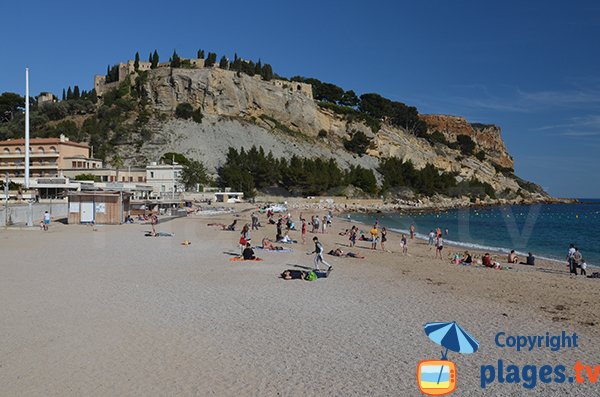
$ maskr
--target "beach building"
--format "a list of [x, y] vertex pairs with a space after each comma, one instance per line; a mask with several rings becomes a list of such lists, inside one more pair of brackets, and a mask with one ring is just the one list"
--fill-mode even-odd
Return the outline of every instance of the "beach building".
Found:
[[94, 180], [99, 182], [144, 183], [146, 182], [146, 169], [139, 167], [131, 167], [115, 169], [116, 168], [108, 168], [98, 167], [96, 168], [83, 169], [79, 168], [72, 168], [63, 170], [62, 173], [65, 177], [74, 178], [81, 174], [85, 174], [94, 176]]
[[131, 193], [120, 191], [83, 191], [79, 192], [68, 192], [68, 224], [86, 223], [103, 224], [112, 224], [114, 225], [123, 223], [130, 210], [130, 201]]
[[[77, 168], [83, 171], [103, 166], [101, 160], [89, 158], [90, 147], [86, 144], [71, 141], [63, 135], [58, 138], [30, 138], [30, 177], [59, 177], [64, 169]], [[25, 170], [25, 139], [8, 139], [0, 142], [0, 174], [7, 174], [11, 177], [23, 177]]]
[[159, 164], [153, 162], [146, 167], [146, 183], [153, 187], [152, 197], [159, 198], [177, 198], [185, 191], [185, 187], [180, 179], [183, 168], [183, 166], [179, 164], [167, 165], [169, 164]]

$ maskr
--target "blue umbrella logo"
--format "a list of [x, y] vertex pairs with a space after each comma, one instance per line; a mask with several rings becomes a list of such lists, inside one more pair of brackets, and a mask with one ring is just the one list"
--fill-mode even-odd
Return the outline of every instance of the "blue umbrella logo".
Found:
[[[434, 322], [425, 324], [424, 329], [426, 334], [431, 340], [447, 349], [442, 352], [441, 360], [447, 360], [447, 356], [448, 350], [463, 354], [470, 354], [476, 352], [479, 347], [479, 342], [463, 329], [455, 322]], [[440, 382], [444, 366], [442, 365], [436, 382], [439, 384]]]

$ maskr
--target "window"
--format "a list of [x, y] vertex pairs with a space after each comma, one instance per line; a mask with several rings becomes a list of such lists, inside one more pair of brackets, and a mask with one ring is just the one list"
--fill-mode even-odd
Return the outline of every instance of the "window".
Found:
[[46, 153], [45, 152], [45, 149], [42, 147], [38, 147], [38, 152], [42, 154]]
[[129, 182], [133, 182], [133, 177], [130, 176], [129, 178]]
[[72, 161], [72, 168], [77, 168], [77, 164], [76, 161]]
[[154, 172], [151, 171], [150, 174], [150, 178], [154, 178]]
[[50, 152], [55, 153], [57, 153], [57, 151], [56, 147], [52, 146], [49, 148]]
[[16, 154], [21, 154], [21, 149], [20, 148], [16, 148], [15, 151]]
[[4, 154], [8, 154], [10, 153], [10, 149], [6, 148], [4, 148], [3, 151]]
[[144, 182], [144, 178], [140, 176], [139, 178], [138, 176], [138, 182]]

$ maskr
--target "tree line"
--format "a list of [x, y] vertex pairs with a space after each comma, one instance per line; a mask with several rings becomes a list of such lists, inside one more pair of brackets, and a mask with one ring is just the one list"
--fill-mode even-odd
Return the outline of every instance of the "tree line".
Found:
[[440, 194], [457, 197], [462, 196], [485, 198], [486, 196], [495, 197], [495, 192], [492, 186], [474, 178], [457, 182], [455, 173], [441, 172], [429, 163], [423, 169], [416, 169], [411, 161], [404, 161], [395, 157], [382, 159], [377, 170], [383, 178], [382, 186], [378, 189], [376, 177], [372, 170], [357, 166], [351, 166], [343, 171], [334, 159], [302, 158], [295, 155], [289, 158], [277, 158], [270, 152], [265, 154], [264, 148], [252, 146], [249, 150], [229, 148], [225, 161], [218, 169], [218, 183], [221, 188], [228, 187], [244, 193], [246, 197], [254, 197], [257, 191], [270, 187], [282, 187], [294, 195], [309, 195], [340, 194], [344, 188], [352, 185], [371, 195], [384, 194], [401, 187], [409, 188], [418, 194], [429, 196]]

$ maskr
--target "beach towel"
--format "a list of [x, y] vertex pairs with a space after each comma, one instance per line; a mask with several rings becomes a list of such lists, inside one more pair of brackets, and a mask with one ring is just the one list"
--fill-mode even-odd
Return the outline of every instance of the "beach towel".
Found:
[[146, 233], [145, 236], [148, 237], [170, 237], [174, 236], [174, 233], [164, 232], [157, 232], [154, 236], [150, 233]]
[[263, 259], [258, 257], [254, 259], [245, 259], [242, 257], [233, 257], [228, 260], [233, 261], [263, 261]]

